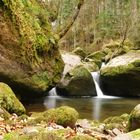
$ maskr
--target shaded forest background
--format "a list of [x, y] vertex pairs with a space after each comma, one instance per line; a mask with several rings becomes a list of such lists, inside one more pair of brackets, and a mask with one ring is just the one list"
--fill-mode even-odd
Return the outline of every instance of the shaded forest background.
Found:
[[[82, 47], [82, 48], [90, 51], [97, 50], [101, 49], [102, 44], [105, 43], [109, 42], [110, 40], [114, 40], [119, 39], [123, 41], [123, 40], [128, 38], [134, 42], [135, 46], [139, 46], [140, 42], [140, 37], [139, 39], [140, 31], [140, 0], [85, 0], [78, 14], [78, 15], [73, 24], [66, 34], [59, 41], [60, 49], [71, 51], [77, 47]], [[53, 14], [52, 22], [53, 30], [56, 32], [58, 32], [64, 28], [73, 18], [74, 13], [77, 9], [77, 5], [79, 2], [79, 0], [48, 0], [47, 4], [48, 3], [50, 7]]]

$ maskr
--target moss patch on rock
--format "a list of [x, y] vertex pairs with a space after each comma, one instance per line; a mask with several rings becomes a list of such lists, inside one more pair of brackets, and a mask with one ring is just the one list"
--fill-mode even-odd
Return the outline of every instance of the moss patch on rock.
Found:
[[32, 125], [40, 123], [44, 121], [44, 122], [51, 123], [51, 122], [55, 123], [59, 125], [61, 125], [65, 127], [69, 126], [70, 127], [74, 127], [75, 124], [79, 116], [78, 112], [75, 109], [68, 106], [64, 106], [54, 109], [50, 109], [42, 113], [36, 113], [32, 115], [30, 120], [29, 120], [28, 124]]
[[99, 69], [101, 66], [103, 60], [104, 62], [104, 58], [106, 54], [102, 51], [99, 51], [95, 52], [89, 55], [85, 58], [85, 61], [91, 61], [95, 63], [97, 66], [98, 64]]
[[119, 116], [110, 117], [104, 120], [103, 123], [105, 123], [105, 129], [108, 130], [113, 130], [115, 128], [119, 128], [117, 129], [124, 131], [122, 132], [127, 132], [127, 128], [129, 117], [129, 115], [127, 114], [121, 114], [123, 115]]
[[57, 86], [56, 89], [58, 93], [59, 94], [65, 96], [92, 96], [96, 95], [95, 84], [94, 84], [92, 76], [90, 72], [82, 65], [77, 65], [77, 66], [68, 72]]
[[106, 63], [107, 62], [115, 57], [123, 54], [128, 52], [129, 51], [134, 49], [134, 45], [130, 40], [126, 39], [123, 43], [123, 45], [121, 40], [117, 40], [115, 41], [111, 40], [108, 44], [103, 45], [103, 51], [106, 55], [105, 58]]
[[17, 115], [21, 115], [25, 113], [26, 112], [24, 107], [16, 97], [15, 95], [9, 86], [3, 83], [0, 83], [0, 107], [4, 108], [6, 110], [10, 113], [16, 113]]
[[24, 97], [29, 100], [28, 96], [33, 97], [43, 96], [45, 92], [51, 89], [60, 80], [61, 74], [63, 70], [63, 62], [60, 55], [58, 48], [57, 41], [51, 30], [51, 24], [49, 21], [49, 14], [47, 4], [42, 1], [30, 0], [32, 1], [24, 0], [25, 1], [19, 0], [1, 0], [0, 11], [0, 30], [1, 28], [0, 37], [0, 60], [1, 58], [0, 67], [0, 76], [2, 81], [10, 85], [16, 94], [20, 94], [21, 98]]

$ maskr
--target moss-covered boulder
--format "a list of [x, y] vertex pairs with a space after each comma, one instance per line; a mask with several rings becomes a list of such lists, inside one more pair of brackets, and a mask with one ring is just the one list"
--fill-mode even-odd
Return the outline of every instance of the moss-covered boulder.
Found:
[[104, 120], [103, 122], [105, 125], [105, 130], [112, 130], [116, 128], [124, 132], [127, 132], [127, 127], [129, 119], [129, 115], [127, 114], [121, 114], [123, 115], [119, 116], [110, 117]]
[[105, 62], [107, 62], [115, 57], [123, 54], [128, 52], [129, 51], [134, 49], [134, 45], [130, 40], [126, 39], [123, 43], [122, 45], [122, 40], [118, 40], [114, 41], [112, 40], [108, 43], [104, 45], [103, 46], [102, 48], [104, 53], [106, 54], [104, 58], [105, 60]]
[[16, 113], [17, 115], [21, 115], [25, 113], [25, 109], [24, 107], [19, 100], [18, 100], [13, 92], [9, 86], [4, 83], [1, 83], [0, 81], [0, 107], [5, 109], [6, 110], [10, 113]]
[[80, 56], [82, 60], [86, 57], [87, 54], [86, 53], [82, 48], [78, 47], [74, 50], [73, 49], [73, 53]]
[[90, 61], [95, 63], [100, 69], [102, 62], [103, 60], [104, 62], [104, 58], [106, 54], [102, 51], [97, 51], [87, 56], [85, 59], [86, 62]]
[[139, 50], [137, 51], [130, 51], [127, 53], [123, 55], [117, 57], [113, 59], [102, 68], [101, 69], [100, 84], [101, 88], [105, 95], [106, 94], [120, 96], [139, 96], [140, 94], [140, 85], [139, 87], [140, 79], [140, 52]]
[[79, 115], [77, 111], [73, 108], [68, 106], [61, 106], [63, 107], [59, 107], [55, 109], [50, 109], [44, 112], [40, 113], [33, 113], [31, 117], [31, 120], [30, 118], [28, 124], [33, 125], [43, 122], [52, 123], [52, 122], [65, 127], [69, 126], [70, 127], [74, 127], [74, 126], [76, 122], [79, 117]]
[[77, 66], [73, 69], [68, 72], [67, 73], [58, 85], [57, 84], [56, 90], [59, 95], [68, 96], [95, 96], [96, 94], [95, 84], [94, 83], [93, 78], [90, 72], [82, 65], [79, 65]]
[[128, 130], [130, 131], [135, 130], [139, 128], [140, 128], [140, 104], [138, 105], [131, 111], [129, 119]]
[[51, 25], [49, 21], [49, 14], [46, 2], [41, 1], [31, 0], [32, 1], [24, 0], [25, 1], [19, 0], [0, 0], [0, 51], [0, 80], [10, 85], [16, 94], [20, 94], [21, 98], [30, 99], [29, 97], [36, 97], [43, 96], [43, 94], [51, 88], [56, 85], [56, 83], [60, 80], [61, 74], [63, 70], [63, 64], [58, 48], [57, 41], [52, 33], [51, 29]]
[[82, 62], [81, 65], [82, 65], [90, 72], [92, 72], [99, 71], [99, 67], [98, 66], [95, 62], [91, 61], [87, 62]]

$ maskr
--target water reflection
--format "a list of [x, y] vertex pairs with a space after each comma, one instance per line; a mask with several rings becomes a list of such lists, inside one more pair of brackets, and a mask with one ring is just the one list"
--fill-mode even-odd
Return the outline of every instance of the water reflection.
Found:
[[138, 104], [139, 104], [139, 99], [135, 99], [117, 98], [96, 98], [91, 97], [77, 98], [67, 98], [56, 96], [48, 96], [41, 102], [43, 103], [38, 102], [31, 104], [26, 105], [27, 112], [28, 111], [37, 111], [38, 108], [38, 111], [43, 111], [51, 108], [58, 107], [63, 105], [67, 105], [75, 108], [80, 114], [80, 118], [94, 119], [99, 120], [103, 120], [108, 117], [111, 116], [120, 115], [124, 113], [130, 113], [131, 110]]

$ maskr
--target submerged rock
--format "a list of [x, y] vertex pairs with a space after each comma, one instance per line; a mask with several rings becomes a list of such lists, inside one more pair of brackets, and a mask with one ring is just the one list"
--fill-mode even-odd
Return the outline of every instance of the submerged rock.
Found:
[[67, 73], [64, 77], [65, 78], [62, 78], [60, 83], [57, 85], [56, 90], [59, 95], [68, 96], [95, 96], [96, 94], [95, 84], [94, 83], [93, 78], [90, 72], [82, 65], [79, 65], [75, 67], [75, 68], [68, 72]]
[[113, 59], [102, 68], [101, 69], [100, 84], [101, 88], [104, 93], [105, 94], [117, 96], [127, 96], [125, 97], [132, 96], [140, 96], [140, 85], [139, 87], [140, 79], [140, 51], [131, 51], [123, 55], [117, 57]]
[[[13, 92], [9, 86], [5, 84], [0, 82], [0, 107], [4, 108], [4, 109], [10, 113], [17, 113], [15, 114], [20, 115], [25, 114], [25, 112], [26, 112], [24, 107], [19, 100], [18, 100]], [[7, 117], [8, 114], [4, 111], [4, 113], [2, 113], [4, 116], [4, 118]]]
[[29, 97], [36, 97], [42, 96], [59, 81], [63, 70], [63, 64], [58, 48], [57, 42], [55, 38], [52, 33], [48, 15], [46, 3], [39, 1], [34, 0], [30, 1], [26, 0], [25, 1], [19, 0], [11, 0], [9, 1], [5, 0], [1, 0], [0, 3], [0, 51], [0, 80], [8, 84], [13, 89], [15, 93], [20, 95], [23, 100], [23, 98], [26, 100], [31, 98]]

